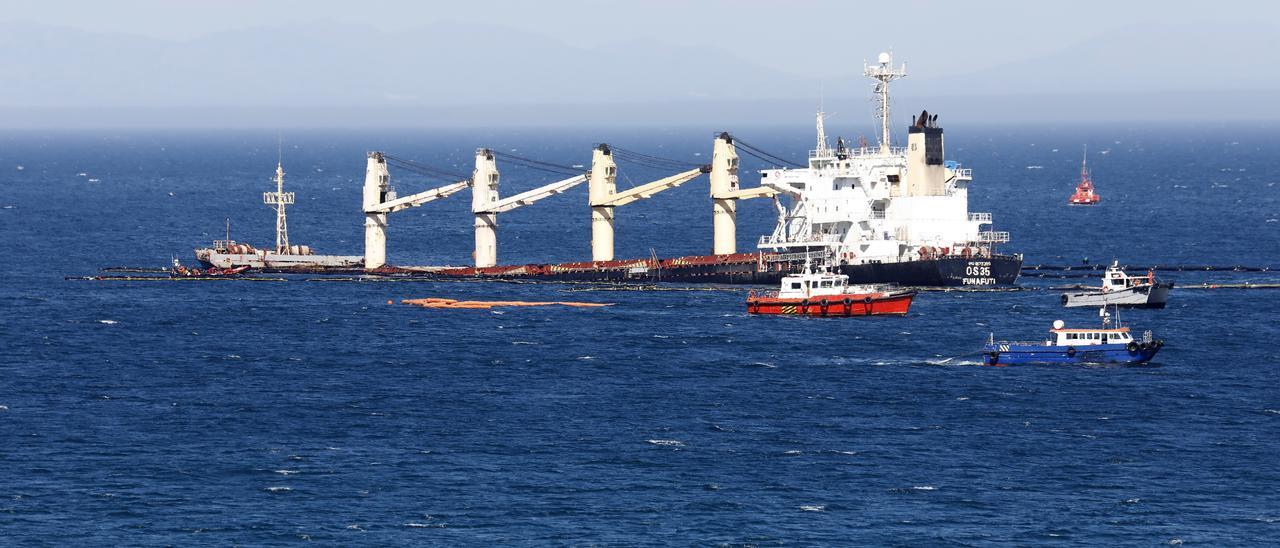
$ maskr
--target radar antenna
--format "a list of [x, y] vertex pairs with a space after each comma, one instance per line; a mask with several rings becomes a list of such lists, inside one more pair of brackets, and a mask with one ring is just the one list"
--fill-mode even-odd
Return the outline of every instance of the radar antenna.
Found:
[[878, 57], [878, 64], [874, 66], [864, 63], [864, 75], [877, 81], [874, 87], [874, 91], [878, 97], [877, 114], [880, 124], [880, 149], [882, 153], [888, 153], [891, 144], [890, 131], [890, 113], [889, 82], [907, 76], [905, 64], [898, 67], [893, 67], [891, 52], [881, 52]]
[[294, 203], [296, 195], [292, 192], [283, 192], [283, 180], [284, 174], [282, 166], [282, 162], [278, 161], [275, 179], [276, 185], [276, 191], [263, 193], [264, 204], [275, 206], [277, 212], [276, 233], [276, 252], [280, 254], [289, 254], [290, 247], [288, 237], [286, 210], [286, 206]]

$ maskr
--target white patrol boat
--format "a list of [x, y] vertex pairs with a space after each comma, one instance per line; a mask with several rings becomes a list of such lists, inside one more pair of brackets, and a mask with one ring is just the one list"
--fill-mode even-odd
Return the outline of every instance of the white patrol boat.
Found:
[[1148, 271], [1147, 276], [1130, 276], [1115, 262], [1105, 271], [1100, 290], [1062, 294], [1062, 303], [1067, 307], [1086, 307], [1117, 306], [1129, 308], [1164, 308], [1173, 283], [1156, 281], [1153, 271]]

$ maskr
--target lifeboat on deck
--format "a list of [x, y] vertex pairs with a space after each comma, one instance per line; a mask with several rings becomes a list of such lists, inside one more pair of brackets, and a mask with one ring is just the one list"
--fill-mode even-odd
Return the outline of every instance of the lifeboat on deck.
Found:
[[750, 292], [747, 301], [748, 312], [752, 314], [777, 315], [799, 315], [849, 317], [855, 316], [894, 315], [901, 316], [906, 314], [917, 292], [913, 290], [894, 290], [889, 287], [848, 285], [848, 276], [826, 272], [811, 272], [807, 267], [804, 273], [783, 277], [779, 291], [773, 292]]

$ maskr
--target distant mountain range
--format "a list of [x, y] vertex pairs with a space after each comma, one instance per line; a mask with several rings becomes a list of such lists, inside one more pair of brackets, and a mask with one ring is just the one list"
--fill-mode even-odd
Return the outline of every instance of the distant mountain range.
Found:
[[[18, 116], [12, 123], [24, 126], [23, 113], [81, 112], [100, 117], [146, 116], [226, 122], [228, 115], [252, 122], [254, 112], [285, 113], [293, 122], [359, 123], [363, 112], [375, 119], [404, 120], [397, 112], [460, 123], [495, 118], [554, 122], [566, 116], [606, 122], [629, 116], [640, 122], [699, 123], [709, 118], [752, 119], [767, 123], [781, 113], [760, 110], [783, 109], [788, 119], [812, 111], [820, 92], [849, 118], [867, 118], [869, 86], [859, 64], [819, 78], [765, 68], [735, 54], [729, 47], [686, 47], [637, 42], [593, 49], [575, 47], [550, 37], [501, 27], [470, 24], [437, 24], [406, 32], [387, 32], [371, 27], [330, 23], [214, 33], [184, 42], [9, 22], [0, 25], [0, 109]], [[1153, 108], [1202, 108], [1202, 112], [1177, 112], [1183, 116], [1280, 118], [1275, 104], [1224, 104], [1211, 98], [1222, 91], [1251, 102], [1280, 91], [1280, 76], [1267, 65], [1276, 50], [1275, 27], [1261, 24], [1247, 28], [1136, 27], [1107, 33], [1047, 56], [1005, 63], [989, 69], [945, 75], [914, 74], [898, 86], [896, 96], [906, 103], [912, 96], [998, 114], [1009, 97], [1055, 98], [1071, 111], [1106, 117]], [[1163, 97], [1148, 106], [1142, 94]]]

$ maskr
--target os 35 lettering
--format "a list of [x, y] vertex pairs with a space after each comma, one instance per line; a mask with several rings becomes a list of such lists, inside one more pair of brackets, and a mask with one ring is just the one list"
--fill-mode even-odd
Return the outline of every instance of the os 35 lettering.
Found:
[[966, 268], [966, 276], [977, 277], [987, 277], [991, 276], [991, 263], [987, 261], [977, 261], [967, 263]]

